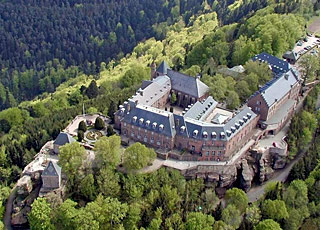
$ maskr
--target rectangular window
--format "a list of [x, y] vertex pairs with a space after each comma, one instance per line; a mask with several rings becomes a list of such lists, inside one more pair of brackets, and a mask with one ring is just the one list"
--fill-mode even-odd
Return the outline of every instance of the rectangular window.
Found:
[[207, 151], [206, 154], [206, 156], [209, 156], [209, 151]]
[[195, 146], [192, 145], [191, 150], [194, 151], [195, 151]]
[[213, 151], [212, 154], [212, 156], [215, 156], [215, 151]]
[[134, 132], [131, 132], [131, 137], [134, 137]]

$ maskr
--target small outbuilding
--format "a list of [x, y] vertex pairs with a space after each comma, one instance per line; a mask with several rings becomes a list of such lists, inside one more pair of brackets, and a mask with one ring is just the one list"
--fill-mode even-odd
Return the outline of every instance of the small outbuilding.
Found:
[[287, 60], [287, 62], [289, 62], [291, 64], [295, 64], [298, 59], [298, 57], [297, 53], [296, 53], [293, 51], [287, 51], [283, 56], [283, 58]]
[[70, 135], [70, 134], [62, 132], [60, 132], [60, 133], [56, 139], [53, 144], [54, 148], [54, 153], [59, 154], [59, 148], [64, 145], [70, 143], [77, 141]]
[[47, 166], [44, 170], [41, 176], [42, 178], [42, 184], [43, 182], [42, 188], [46, 190], [51, 190], [55, 189], [60, 188], [61, 182], [61, 167], [55, 163], [51, 161], [50, 160]]

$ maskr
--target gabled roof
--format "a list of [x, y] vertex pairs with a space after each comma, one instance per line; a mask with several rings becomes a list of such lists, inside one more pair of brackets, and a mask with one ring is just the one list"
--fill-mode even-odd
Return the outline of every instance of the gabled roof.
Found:
[[289, 71], [290, 69], [290, 64], [286, 61], [280, 59], [276, 57], [265, 52], [261, 52], [263, 53], [257, 55], [252, 58], [253, 61], [257, 61], [264, 62], [269, 64], [274, 74], [277, 75], [281, 73], [285, 73]]
[[47, 166], [44, 170], [42, 174], [44, 176], [59, 176], [60, 178], [61, 174], [61, 167], [55, 163], [51, 161], [50, 161]]
[[[140, 127], [144, 129], [149, 129], [150, 131], [172, 137], [175, 136], [174, 119], [173, 113], [155, 108], [150, 106], [144, 105], [140, 105], [138, 104], [137, 106], [131, 109], [130, 113], [125, 114], [124, 119], [125, 122], [132, 124], [138, 127]], [[153, 128], [153, 123], [156, 122], [156, 126], [157, 127]], [[159, 129], [161, 124], [162, 126], [163, 124], [163, 129], [161, 130]], [[136, 119], [135, 123], [133, 120], [134, 116]], [[140, 124], [140, 119], [143, 119], [141, 123]], [[149, 121], [148, 125], [147, 121]]]
[[298, 59], [298, 55], [293, 51], [287, 51], [283, 56], [283, 58], [295, 61]]
[[200, 102], [201, 101], [197, 101], [185, 114], [184, 117], [187, 118], [187, 117], [190, 118], [197, 120], [202, 120], [215, 109], [218, 103], [210, 96], [206, 99], [207, 100]]
[[60, 133], [54, 142], [54, 144], [61, 146], [66, 145], [64, 144], [75, 142], [76, 140], [70, 135], [68, 133], [60, 132]]
[[299, 80], [297, 76], [295, 74], [293, 70], [288, 71], [288, 72], [283, 74], [279, 77], [274, 78], [266, 84], [266, 85], [259, 89], [259, 92], [264, 99], [266, 103], [269, 107], [277, 101], [278, 101], [284, 97]]
[[163, 74], [167, 74], [167, 70], [170, 69], [170, 68], [166, 61], [162, 61], [162, 62], [159, 67], [158, 67], [156, 71]]
[[177, 72], [170, 69], [167, 69], [167, 74], [170, 79], [171, 79], [172, 89], [192, 96], [197, 98], [201, 98], [203, 96], [209, 91], [209, 87], [207, 85], [200, 81], [200, 79]]

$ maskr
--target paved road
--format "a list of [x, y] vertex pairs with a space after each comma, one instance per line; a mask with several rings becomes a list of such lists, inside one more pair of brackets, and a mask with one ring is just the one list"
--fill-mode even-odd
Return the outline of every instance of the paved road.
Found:
[[298, 156], [288, 164], [287, 165], [284, 169], [278, 170], [275, 172], [272, 178], [263, 184], [259, 186], [252, 187], [247, 193], [248, 197], [250, 202], [253, 202], [257, 200], [264, 194], [264, 190], [268, 182], [273, 181], [278, 181], [285, 182], [291, 170], [295, 163], [303, 157], [306, 151], [305, 151], [301, 153]]
[[3, 218], [4, 225], [6, 230], [12, 230], [11, 223], [11, 216], [13, 204], [13, 202], [16, 196], [16, 187], [15, 185], [13, 189], [12, 189], [6, 204], [6, 210], [4, 216], [4, 220]]

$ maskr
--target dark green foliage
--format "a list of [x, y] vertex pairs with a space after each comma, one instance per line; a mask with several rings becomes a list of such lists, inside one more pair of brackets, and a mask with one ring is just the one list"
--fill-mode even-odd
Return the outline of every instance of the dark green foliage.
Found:
[[95, 121], [95, 124], [94, 125], [95, 129], [100, 130], [104, 129], [105, 128], [105, 124], [103, 120], [99, 117], [97, 117]]
[[117, 110], [117, 106], [114, 101], [111, 101], [108, 111], [108, 115], [111, 119], [112, 124], [114, 121], [114, 114]]
[[99, 92], [98, 92], [99, 90], [97, 86], [96, 81], [92, 80], [85, 92], [85, 93], [88, 97], [90, 99], [97, 97]]
[[111, 136], [115, 134], [115, 132], [112, 126], [110, 125], [108, 125], [107, 128], [107, 136]]
[[85, 121], [82, 121], [79, 123], [78, 130], [80, 130], [84, 132], [88, 131], [87, 130], [87, 127]]
[[84, 138], [84, 132], [82, 130], [78, 130], [78, 135], [77, 133], [78, 141], [81, 142], [82, 142], [82, 141]]
[[8, 121], [4, 119], [1, 119], [0, 122], [0, 131], [6, 133], [11, 129], [11, 127]]

